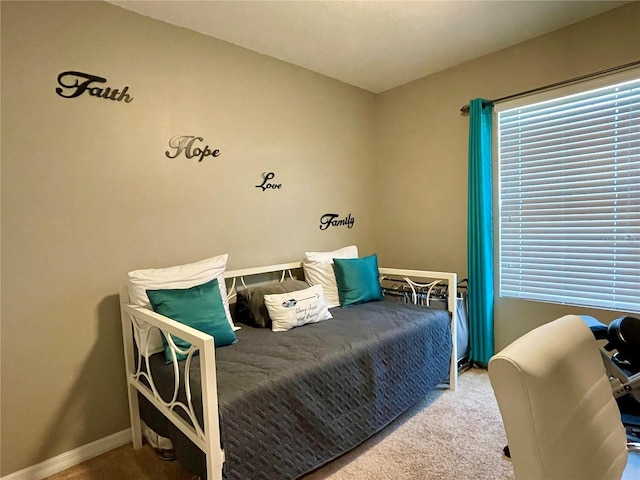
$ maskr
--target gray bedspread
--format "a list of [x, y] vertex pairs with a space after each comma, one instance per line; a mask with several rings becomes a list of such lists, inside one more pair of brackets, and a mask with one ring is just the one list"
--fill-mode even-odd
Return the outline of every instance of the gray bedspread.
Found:
[[[345, 308], [332, 308], [333, 319], [277, 333], [269, 330], [244, 326], [237, 332], [239, 343], [217, 349], [216, 357], [221, 438], [225, 451], [225, 477], [230, 480], [281, 480], [298, 478], [348, 451], [384, 427], [438, 384], [448, 378], [451, 345], [449, 312], [388, 301], [381, 301]], [[199, 372], [196, 367], [191, 386], [197, 388]], [[197, 398], [195, 404], [202, 410]]]

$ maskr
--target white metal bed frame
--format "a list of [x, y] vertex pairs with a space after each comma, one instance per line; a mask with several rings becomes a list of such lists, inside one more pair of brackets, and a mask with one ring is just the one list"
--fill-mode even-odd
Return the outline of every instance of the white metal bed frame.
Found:
[[[218, 408], [214, 341], [213, 337], [145, 308], [129, 304], [128, 288], [124, 286], [120, 294], [122, 328], [133, 446], [136, 450], [142, 448], [142, 431], [137, 392], [145, 396], [155, 407], [188, 437], [206, 456], [207, 480], [221, 480], [224, 461], [224, 451], [221, 447]], [[195, 358], [200, 362], [203, 415], [203, 425], [197, 420], [191, 399], [190, 382], [185, 380], [187, 404], [177, 401], [179, 386], [179, 363], [174, 361], [175, 384], [172, 398], [168, 401], [161, 398], [151, 377], [148, 359], [139, 351], [136, 363], [134, 344], [134, 329], [145, 330], [152, 326], [159, 328], [168, 340], [172, 355], [179, 353], [187, 356], [183, 373], [185, 379], [189, 378], [190, 368], [195, 352], [200, 351]], [[452, 348], [448, 388], [454, 391], [457, 387], [457, 327], [456, 294], [457, 277], [455, 273], [385, 268], [378, 268], [382, 278], [399, 278], [407, 282], [411, 287], [429, 287], [432, 283], [445, 282], [448, 287], [448, 309], [451, 315]], [[282, 272], [280, 281], [284, 280], [285, 275], [302, 268], [301, 261], [225, 272], [225, 279], [231, 279], [228, 297], [232, 299], [235, 295], [237, 278], [244, 284], [244, 278], [249, 276]], [[170, 333], [192, 344], [188, 350], [180, 350], [171, 339]], [[430, 284], [419, 283], [415, 280], [436, 280]], [[177, 411], [183, 411], [190, 420], [186, 421]], [[150, 389], [143, 381], [150, 383]]]

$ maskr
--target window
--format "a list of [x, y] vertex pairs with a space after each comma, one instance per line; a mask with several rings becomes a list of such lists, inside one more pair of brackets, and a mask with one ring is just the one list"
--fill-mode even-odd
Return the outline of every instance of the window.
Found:
[[497, 105], [499, 154], [499, 266], [500, 296], [640, 313], [640, 73], [636, 70], [623, 81], [618, 77], [616, 83], [589, 90], [571, 94], [555, 91], [556, 98], [528, 97], [528, 105], [512, 106], [515, 102]]

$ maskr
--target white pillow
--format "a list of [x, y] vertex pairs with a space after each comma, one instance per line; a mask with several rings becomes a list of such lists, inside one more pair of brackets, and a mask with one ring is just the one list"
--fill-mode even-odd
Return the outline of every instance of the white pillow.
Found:
[[295, 327], [310, 323], [314, 323], [332, 318], [325, 299], [323, 289], [321, 285], [317, 285], [309, 288], [288, 293], [264, 295], [264, 301], [270, 316], [272, 323], [272, 332], [278, 332], [287, 331]]
[[353, 245], [333, 251], [327, 252], [305, 252], [305, 257], [303, 261], [303, 268], [306, 281], [311, 285], [323, 285], [325, 296], [329, 309], [340, 305], [336, 280], [332, 265], [334, 258], [358, 258], [358, 253], [357, 246]]
[[[234, 326], [230, 312], [224, 275], [229, 254], [225, 254], [188, 264], [163, 268], [136, 270], [128, 273], [129, 279], [128, 290], [130, 303], [152, 310], [146, 290], [171, 289], [184, 289], [203, 284], [217, 278], [227, 319], [234, 330], [240, 329]], [[164, 351], [160, 329], [153, 327], [147, 330], [134, 329], [134, 337], [140, 351], [144, 356], [159, 352]], [[145, 344], [149, 347], [145, 351]]]

